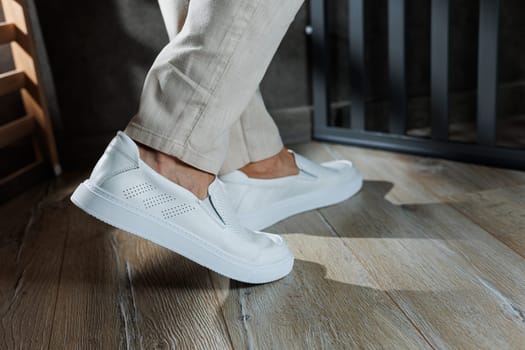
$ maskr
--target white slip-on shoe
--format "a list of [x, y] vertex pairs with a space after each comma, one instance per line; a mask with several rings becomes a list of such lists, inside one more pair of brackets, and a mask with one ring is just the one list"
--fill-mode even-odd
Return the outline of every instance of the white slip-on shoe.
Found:
[[224, 191], [222, 182], [217, 178], [208, 188], [208, 197], [202, 201], [192, 193], [157, 173], [140, 159], [136, 144], [124, 132], [118, 132], [96, 165], [89, 178], [78, 186], [71, 197], [73, 203], [91, 215], [113, 226], [149, 240], [184, 256], [189, 259], [218, 273], [241, 282], [254, 283], [264, 283], [276, 280], [285, 276], [291, 271], [294, 259], [284, 240], [280, 236], [268, 233], [252, 231], [241, 226]]
[[351, 197], [361, 189], [363, 180], [361, 174], [351, 162], [346, 160], [339, 160], [318, 164], [298, 154], [292, 152], [300, 172], [296, 175], [272, 179], [258, 179], [250, 178], [239, 170], [220, 176], [234, 209], [237, 213], [242, 225], [254, 230], [258, 230], [272, 225], [290, 216], [306, 211], [338, 203]]

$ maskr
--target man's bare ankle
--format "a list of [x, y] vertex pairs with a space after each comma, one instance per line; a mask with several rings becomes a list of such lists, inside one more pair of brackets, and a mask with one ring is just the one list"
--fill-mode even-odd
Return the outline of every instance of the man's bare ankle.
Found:
[[174, 157], [151, 148], [145, 145], [137, 143], [140, 157], [145, 163], [157, 172], [168, 179], [193, 193], [200, 199], [206, 198], [208, 194], [208, 187], [215, 180], [215, 175], [205, 172], [190, 165]]
[[239, 170], [245, 173], [249, 178], [269, 179], [282, 177], [296, 175], [299, 173], [293, 154], [289, 152], [285, 147], [277, 154], [269, 158], [259, 161], [250, 163]]

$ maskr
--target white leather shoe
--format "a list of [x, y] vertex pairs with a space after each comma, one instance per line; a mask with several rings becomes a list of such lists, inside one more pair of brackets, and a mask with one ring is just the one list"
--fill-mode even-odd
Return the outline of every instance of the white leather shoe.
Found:
[[263, 283], [273, 281], [283, 277], [291, 271], [294, 258], [283, 239], [277, 235], [249, 230], [241, 226], [229, 203], [220, 180], [216, 179], [208, 188], [209, 195], [205, 200], [201, 200], [192, 193], [157, 173], [140, 159], [136, 144], [124, 132], [118, 132], [96, 165], [89, 178], [79, 185], [71, 197], [72, 202], [91, 215], [113, 226], [149, 240], [180, 254], [218, 273], [236, 280], [249, 283]]
[[226, 174], [220, 177], [225, 185], [225, 189], [242, 224], [250, 229], [257, 230], [267, 227], [290, 216], [309, 210], [334, 204], [350, 198], [362, 188], [362, 176], [352, 163], [346, 160], [341, 160], [318, 164], [294, 153], [296, 164], [300, 170], [298, 175], [284, 177], [273, 179], [258, 179], [250, 178], [239, 170]]

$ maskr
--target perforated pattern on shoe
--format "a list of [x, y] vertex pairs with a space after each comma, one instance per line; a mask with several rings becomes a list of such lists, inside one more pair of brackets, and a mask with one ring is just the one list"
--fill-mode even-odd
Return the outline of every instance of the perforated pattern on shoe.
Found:
[[145, 182], [138, 185], [132, 186], [127, 188], [123, 190], [123, 193], [126, 199], [130, 199], [138, 196], [145, 193], [152, 191], [156, 189], [155, 186]]
[[145, 208], [148, 209], [176, 200], [177, 199], [173, 196], [169, 194], [165, 193], [163, 193], [147, 198], [143, 199], [143, 203]]
[[163, 218], [166, 219], [172, 218], [192, 211], [196, 208], [186, 203], [182, 204], [178, 205], [171, 208], [165, 209], [161, 211]]

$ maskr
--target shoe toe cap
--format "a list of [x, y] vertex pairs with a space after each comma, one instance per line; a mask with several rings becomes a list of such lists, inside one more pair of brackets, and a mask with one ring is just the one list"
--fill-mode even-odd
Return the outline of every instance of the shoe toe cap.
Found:
[[265, 232], [261, 231], [255, 231], [256, 234], [262, 235], [267, 238], [271, 240], [275, 245], [286, 245], [286, 243], [283, 238], [279, 235]]
[[258, 240], [261, 244], [259, 254], [254, 258], [254, 262], [261, 264], [270, 264], [281, 261], [287, 259], [293, 259], [293, 255], [290, 250], [286, 242], [282, 237], [278, 235], [265, 232], [258, 231], [254, 231], [254, 233], [258, 238]]
[[353, 163], [351, 161], [347, 160], [335, 160], [333, 161], [325, 162], [321, 164], [324, 167], [337, 171], [342, 171], [357, 170]]

